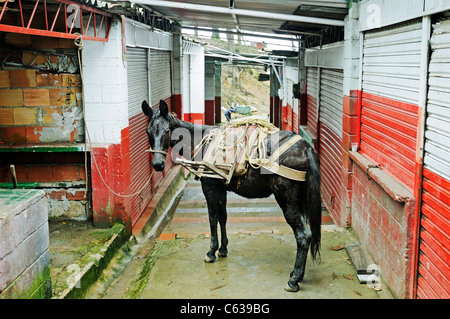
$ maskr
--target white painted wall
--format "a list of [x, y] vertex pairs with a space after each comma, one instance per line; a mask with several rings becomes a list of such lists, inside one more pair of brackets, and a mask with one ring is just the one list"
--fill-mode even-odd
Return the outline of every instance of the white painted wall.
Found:
[[128, 105], [126, 64], [122, 57], [122, 47], [121, 24], [119, 20], [112, 24], [108, 42], [88, 41], [83, 41], [82, 61], [83, 59], [83, 76], [86, 118], [87, 126], [92, 144], [117, 144], [121, 142], [121, 130], [128, 126]]
[[190, 111], [185, 111], [185, 113], [204, 113], [205, 99], [205, 66], [204, 49], [202, 46], [199, 54], [189, 54], [190, 58], [189, 75], [190, 73], [190, 97], [191, 107]]

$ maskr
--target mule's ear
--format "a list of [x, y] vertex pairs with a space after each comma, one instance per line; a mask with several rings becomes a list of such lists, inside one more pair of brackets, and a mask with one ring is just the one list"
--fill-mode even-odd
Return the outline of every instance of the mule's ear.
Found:
[[168, 106], [164, 100], [160, 100], [160, 105], [159, 107], [161, 116], [162, 116], [167, 119], [168, 118], [169, 110]]
[[153, 115], [153, 111], [151, 107], [148, 104], [146, 100], [145, 99], [142, 103], [142, 110], [145, 115], [150, 119], [151, 119]]

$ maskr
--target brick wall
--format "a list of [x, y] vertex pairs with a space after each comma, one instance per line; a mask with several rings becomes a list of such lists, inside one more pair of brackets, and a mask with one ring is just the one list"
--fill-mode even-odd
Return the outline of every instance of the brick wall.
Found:
[[16, 172], [17, 179], [19, 183], [33, 183], [33, 187], [41, 189], [45, 192], [47, 198], [48, 206], [49, 218], [53, 219], [58, 218], [64, 218], [87, 219], [90, 215], [88, 206], [87, 206], [89, 194], [85, 195], [85, 187], [87, 180], [84, 163], [84, 152], [18, 152], [8, 153], [2, 153], [0, 161], [0, 183], [11, 183], [12, 179], [9, 170], [9, 165], [14, 164]]
[[83, 138], [82, 122], [80, 76], [73, 74], [54, 74], [49, 72], [26, 69], [17, 69], [13, 70], [0, 70], [0, 141], [4, 144], [39, 143], [66, 142], [82, 142]]
[[84, 142], [83, 113], [82, 108], [81, 79], [79, 74], [76, 48], [71, 40], [7, 33], [1, 33], [0, 38], [0, 58], [6, 62], [0, 71], [0, 147], [8, 148], [13, 146], [30, 147], [36, 145], [43, 147], [36, 152], [15, 149], [15, 152], [2, 152], [0, 160], [0, 183], [11, 183], [9, 168], [10, 164], [15, 164], [18, 183], [36, 183], [32, 186], [43, 190], [47, 198], [49, 217], [87, 219], [89, 215], [88, 201], [83, 191], [88, 180], [85, 173], [83, 152], [62, 152], [58, 147]]
[[406, 298], [408, 294], [408, 285], [410, 277], [411, 239], [411, 229], [414, 201], [408, 201], [404, 203], [397, 201], [375, 180], [369, 179], [365, 171], [355, 163], [352, 180], [353, 184], [352, 197], [352, 227], [358, 237], [361, 244], [370, 254], [380, 270], [382, 277], [388, 284], [392, 292], [399, 298]]
[[[76, 51], [72, 42], [60, 39], [46, 39], [41, 37], [12, 34], [3, 34], [0, 38], [0, 58], [8, 63], [0, 71], [0, 143], [5, 144], [71, 142], [84, 142], [84, 133], [82, 127], [81, 88], [80, 76], [77, 74]], [[35, 68], [50, 68], [59, 72], [40, 70]], [[23, 61], [24, 66], [12, 66], [11, 63], [22, 64]], [[17, 47], [21, 43], [21, 48]]]

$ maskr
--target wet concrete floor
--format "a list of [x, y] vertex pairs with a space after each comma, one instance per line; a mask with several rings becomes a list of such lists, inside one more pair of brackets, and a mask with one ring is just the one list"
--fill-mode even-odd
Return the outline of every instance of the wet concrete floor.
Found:
[[206, 264], [203, 260], [209, 247], [210, 237], [206, 205], [199, 182], [189, 180], [171, 223], [164, 229], [159, 241], [146, 240], [134, 246], [131, 253], [121, 253], [111, 269], [86, 298], [197, 299], [227, 298], [240, 299], [303, 299], [307, 298], [324, 299], [344, 298], [349, 299], [369, 299], [392, 298], [387, 289], [382, 283], [382, 291], [376, 291], [365, 284], [360, 284], [345, 249], [332, 250], [343, 243], [357, 242], [357, 238], [348, 230], [336, 227], [325, 210], [323, 214], [321, 260], [320, 264], [314, 264], [309, 254], [304, 279], [300, 284], [300, 291], [296, 293], [287, 292], [283, 289], [288, 280], [295, 261], [296, 245], [292, 231], [285, 221], [281, 211], [273, 197], [265, 199], [245, 199], [233, 193], [228, 193], [228, 258], [217, 258], [216, 263]]

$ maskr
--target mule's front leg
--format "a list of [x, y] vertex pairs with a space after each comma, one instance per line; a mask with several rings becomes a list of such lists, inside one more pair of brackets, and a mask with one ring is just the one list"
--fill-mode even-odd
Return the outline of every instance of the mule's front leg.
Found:
[[[206, 256], [204, 261], [208, 263], [214, 262], [216, 258], [216, 253], [218, 249], [220, 257], [226, 256], [227, 252], [226, 246], [228, 242], [225, 231], [226, 215], [226, 189], [222, 181], [215, 179], [202, 178], [202, 189], [205, 196], [208, 208], [209, 221], [210, 223], [211, 237], [210, 248]], [[218, 226], [219, 221], [221, 225], [222, 244], [219, 251]]]
[[210, 225], [211, 235], [210, 248], [206, 255], [204, 260], [206, 263], [210, 263], [214, 262], [216, 258], [215, 254], [218, 249], [219, 246], [218, 241], [218, 237], [217, 226], [218, 220], [216, 215], [214, 211], [213, 213], [209, 207], [208, 206], [209, 221]]

